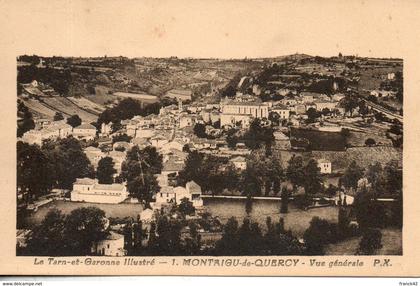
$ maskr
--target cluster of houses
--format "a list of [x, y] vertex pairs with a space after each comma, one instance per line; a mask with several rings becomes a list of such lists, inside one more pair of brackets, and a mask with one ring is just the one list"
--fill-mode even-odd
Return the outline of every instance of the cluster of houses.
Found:
[[71, 135], [76, 138], [82, 140], [93, 140], [96, 136], [97, 131], [96, 127], [88, 123], [83, 123], [78, 126], [73, 128], [71, 125], [67, 124], [65, 120], [61, 120], [57, 121], [47, 121], [43, 122], [41, 126], [36, 129], [30, 130], [24, 133], [22, 137], [22, 141], [31, 144], [35, 144], [42, 145], [42, 141], [49, 139], [54, 140], [67, 137]]

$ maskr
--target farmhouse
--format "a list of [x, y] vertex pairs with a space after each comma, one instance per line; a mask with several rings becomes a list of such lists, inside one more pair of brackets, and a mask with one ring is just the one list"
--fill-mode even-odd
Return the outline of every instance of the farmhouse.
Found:
[[229, 160], [235, 167], [236, 169], [241, 170], [245, 170], [247, 166], [246, 159], [244, 157], [240, 156], [236, 156]]
[[331, 162], [325, 159], [319, 159], [318, 161], [317, 159], [318, 167], [320, 170], [321, 174], [330, 174], [332, 170], [331, 166]]
[[273, 112], [277, 113], [280, 117], [280, 119], [288, 119], [290, 115], [290, 111], [287, 106], [281, 105], [275, 105], [277, 106], [272, 106], [274, 107], [270, 110]]
[[82, 123], [82, 124], [78, 126], [73, 129], [73, 135], [77, 138], [79, 139], [92, 140], [95, 138], [96, 134], [96, 127], [88, 123]]
[[163, 187], [156, 195], [156, 203], [159, 204], [176, 203], [178, 206], [183, 198], [187, 198], [192, 203], [194, 207], [199, 207], [203, 206], [203, 201], [201, 197], [202, 192], [201, 188], [198, 184], [193, 181], [186, 182], [185, 188], [180, 186], [174, 188], [172, 187]]
[[94, 242], [91, 248], [92, 254], [100, 255], [105, 256], [123, 256], [127, 253], [124, 249], [124, 236], [115, 232], [110, 232], [107, 236], [106, 238], [97, 242]]
[[182, 101], [191, 100], [192, 98], [192, 91], [190, 90], [184, 90], [176, 89], [172, 89], [166, 93], [166, 96], [170, 98], [174, 98]]
[[88, 178], [78, 178], [73, 184], [73, 190], [71, 193], [71, 201], [80, 201], [96, 203], [107, 203], [116, 204], [121, 202], [128, 198], [128, 193], [125, 186], [122, 184], [99, 184], [97, 180]]
[[72, 134], [72, 127], [66, 123], [63, 119], [62, 121], [56, 121], [49, 124], [40, 130], [30, 130], [25, 133], [22, 138], [24, 142], [31, 144], [35, 144], [42, 145], [42, 141], [48, 139], [52, 139], [54, 140], [58, 138], [64, 138]]

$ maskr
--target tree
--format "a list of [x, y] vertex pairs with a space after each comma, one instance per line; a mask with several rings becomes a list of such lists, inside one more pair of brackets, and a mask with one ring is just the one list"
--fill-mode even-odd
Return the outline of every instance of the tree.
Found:
[[54, 183], [54, 179], [52, 175], [53, 171], [52, 163], [46, 155], [41, 150], [37, 145], [31, 145], [21, 142], [17, 142], [17, 189], [21, 191], [26, 199], [26, 202], [45, 194], [50, 190]]
[[324, 255], [324, 245], [329, 243], [331, 235], [331, 230], [330, 225], [328, 221], [315, 216], [311, 220], [309, 228], [305, 231], [303, 237], [305, 242], [307, 255]]
[[30, 130], [35, 128], [35, 123], [34, 123], [32, 114], [22, 101], [18, 100], [18, 112], [17, 114], [18, 118], [22, 118], [21, 119], [18, 123], [17, 133], [17, 137], [20, 137], [25, 133]]
[[179, 255], [182, 249], [181, 246], [181, 232], [182, 226], [179, 220], [165, 216], [160, 216], [157, 221], [156, 236], [152, 250], [154, 255]]
[[280, 115], [276, 112], [271, 111], [269, 114], [268, 118], [274, 125], [278, 126], [280, 123]]
[[64, 119], [64, 117], [62, 113], [58, 112], [56, 112], [53, 119], [55, 121], [59, 121]]
[[286, 176], [290, 181], [295, 189], [298, 186], [303, 186], [304, 182], [304, 175], [305, 177], [304, 169], [303, 160], [301, 156], [296, 156], [294, 154], [288, 162], [288, 166], [286, 170]]
[[321, 191], [322, 187], [322, 178], [320, 172], [320, 170], [317, 163], [314, 159], [310, 159], [304, 168], [303, 171], [304, 179], [303, 183], [305, 190], [305, 194], [314, 194]]
[[133, 137], [129, 136], [125, 133], [121, 134], [120, 134], [113, 136], [112, 141], [113, 143], [118, 142], [130, 142], [132, 138]]
[[201, 168], [203, 165], [204, 159], [203, 155], [197, 152], [198, 151], [194, 151], [190, 153], [189, 153], [188, 157], [187, 157], [184, 169], [179, 172], [178, 177], [178, 184], [181, 185], [185, 185], [188, 181], [193, 180], [199, 184], [200, 186], [199, 180], [200, 182], [202, 178], [200, 178], [201, 174]]
[[79, 141], [76, 138], [68, 137], [55, 142], [51, 141], [45, 142], [42, 147], [42, 150], [48, 158], [51, 169], [51, 175], [54, 179], [54, 185], [60, 188], [67, 189], [71, 189], [74, 181], [78, 178], [83, 178], [85, 177], [94, 178], [94, 169], [86, 155], [83, 151]]
[[122, 165], [122, 171], [121, 173], [124, 179], [129, 180], [138, 176], [146, 173], [157, 174], [161, 173], [162, 167], [162, 156], [157, 152], [155, 147], [148, 146], [142, 149], [137, 146], [133, 146], [127, 153], [126, 158]]
[[194, 214], [195, 212], [195, 208], [192, 203], [188, 198], [184, 197], [183, 199], [182, 197], [180, 204], [178, 205], [178, 209], [184, 216]]
[[71, 117], [67, 118], [67, 124], [71, 125], [73, 128], [78, 126], [81, 125], [82, 121], [80, 117], [77, 115], [72, 115]]
[[287, 213], [288, 211], [289, 193], [289, 191], [285, 188], [283, 188], [281, 192], [281, 204], [280, 213]]
[[371, 255], [375, 254], [376, 250], [382, 248], [381, 239], [382, 241], [382, 234], [380, 230], [379, 229], [369, 228], [364, 233], [361, 240], [360, 239], [359, 247], [356, 254], [361, 255]]
[[106, 231], [107, 221], [104, 210], [94, 207], [82, 207], [74, 210], [66, 217], [65, 224], [66, 225], [64, 235], [66, 246], [65, 252], [69, 255], [90, 255], [92, 244], [102, 239], [107, 235]]
[[236, 134], [236, 130], [232, 128], [233, 129], [228, 130], [227, 133], [226, 141], [228, 145], [228, 147], [232, 149], [236, 147], [236, 145], [238, 142], [238, 137], [234, 134]]
[[368, 180], [371, 184], [372, 185], [372, 189], [378, 194], [383, 194], [387, 187], [387, 184], [385, 174], [381, 164], [378, 162], [374, 163], [376, 164], [369, 164], [365, 173], [365, 175]]
[[391, 194], [396, 194], [401, 193], [403, 187], [402, 182], [402, 176], [403, 178], [402, 169], [397, 160], [390, 160], [386, 165], [384, 169], [385, 175], [386, 184], [388, 188], [388, 192]]
[[342, 99], [340, 103], [344, 107], [345, 111], [350, 113], [351, 117], [353, 114], [354, 109], [358, 106], [358, 101], [356, 97], [352, 95], [348, 95]]
[[63, 255], [65, 220], [65, 216], [57, 209], [53, 209], [48, 212], [43, 220], [40, 225], [35, 226], [29, 238], [28, 237], [27, 247], [25, 251], [25, 254], [33, 256], [59, 256]]
[[358, 105], [359, 109], [359, 113], [363, 116], [369, 114], [369, 109], [364, 100], [360, 100], [359, 104]]
[[113, 176], [116, 172], [116, 170], [114, 167], [114, 163], [112, 158], [110, 157], [104, 157], [98, 162], [97, 173], [98, 182], [101, 184], [112, 184], [113, 182]]
[[326, 116], [330, 114], [331, 114], [331, 110], [329, 108], [325, 107], [326, 108], [323, 108], [321, 112], [322, 114], [322, 115]]
[[127, 182], [127, 190], [129, 191], [130, 195], [139, 200], [145, 202], [146, 205], [151, 202], [154, 195], [159, 192], [160, 188], [157, 181], [155, 176], [151, 172], [147, 172], [142, 175], [139, 175], [133, 178], [130, 178]]
[[365, 145], [371, 147], [376, 145], [376, 141], [374, 139], [370, 138], [369, 138], [365, 140]]
[[357, 165], [356, 161], [352, 161], [345, 171], [341, 179], [342, 184], [347, 188], [351, 188], [356, 189], [358, 180], [363, 177], [363, 169]]
[[207, 137], [205, 125], [200, 123], [196, 123], [193, 130], [195, 135], [200, 138], [205, 138]]
[[215, 252], [219, 255], [237, 255], [239, 250], [238, 237], [238, 230], [239, 228], [237, 220], [233, 217], [231, 217], [227, 222], [224, 227], [223, 230], [222, 238], [218, 241], [216, 243]]
[[366, 188], [361, 188], [356, 194], [353, 204], [353, 211], [359, 225], [359, 227], [362, 231], [370, 227], [382, 227], [384, 222], [385, 212], [383, 205], [377, 202], [375, 193], [370, 190]]
[[243, 138], [247, 147], [253, 150], [260, 148], [262, 144], [266, 144], [265, 145], [270, 147], [271, 149], [271, 145], [274, 140], [274, 136], [273, 134], [274, 132], [271, 126], [265, 127], [261, 126], [261, 122], [260, 119], [256, 118], [250, 124], [248, 131], [244, 134]]
[[276, 152], [268, 155], [262, 150], [254, 150], [248, 158], [247, 161], [247, 168], [243, 175], [245, 183], [254, 177], [256, 181], [254, 185], [253, 181], [252, 183], [257, 190], [255, 193], [256, 194], [262, 193], [262, 190], [264, 190], [264, 195], [268, 196], [271, 191], [280, 185], [280, 183], [284, 178], [284, 174], [282, 166], [280, 154]]
[[316, 121], [316, 119], [320, 117], [320, 113], [314, 108], [313, 107], [309, 108], [306, 112], [306, 114], [308, 117], [307, 121], [308, 123], [312, 123]]

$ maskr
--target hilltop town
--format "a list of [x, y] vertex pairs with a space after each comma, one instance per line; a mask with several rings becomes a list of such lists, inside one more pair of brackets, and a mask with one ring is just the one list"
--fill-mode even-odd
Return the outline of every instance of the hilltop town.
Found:
[[[402, 202], [403, 98], [403, 61], [399, 59], [382, 59], [340, 55], [328, 58], [298, 54], [273, 58], [245, 59], [207, 59], [99, 57], [95, 58], [24, 56], [17, 58], [17, 177], [18, 224], [17, 253], [23, 255], [106, 255], [113, 256], [136, 255], [288, 255], [401, 254]], [[77, 231], [85, 220], [93, 221], [89, 234]], [[367, 247], [363, 242], [372, 238], [383, 241]]]

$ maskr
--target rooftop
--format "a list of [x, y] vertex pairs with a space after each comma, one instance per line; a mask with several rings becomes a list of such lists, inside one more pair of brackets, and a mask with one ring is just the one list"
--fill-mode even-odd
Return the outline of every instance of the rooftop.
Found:
[[96, 130], [96, 127], [88, 123], [82, 123], [82, 124], [74, 128], [75, 129], [89, 129]]

